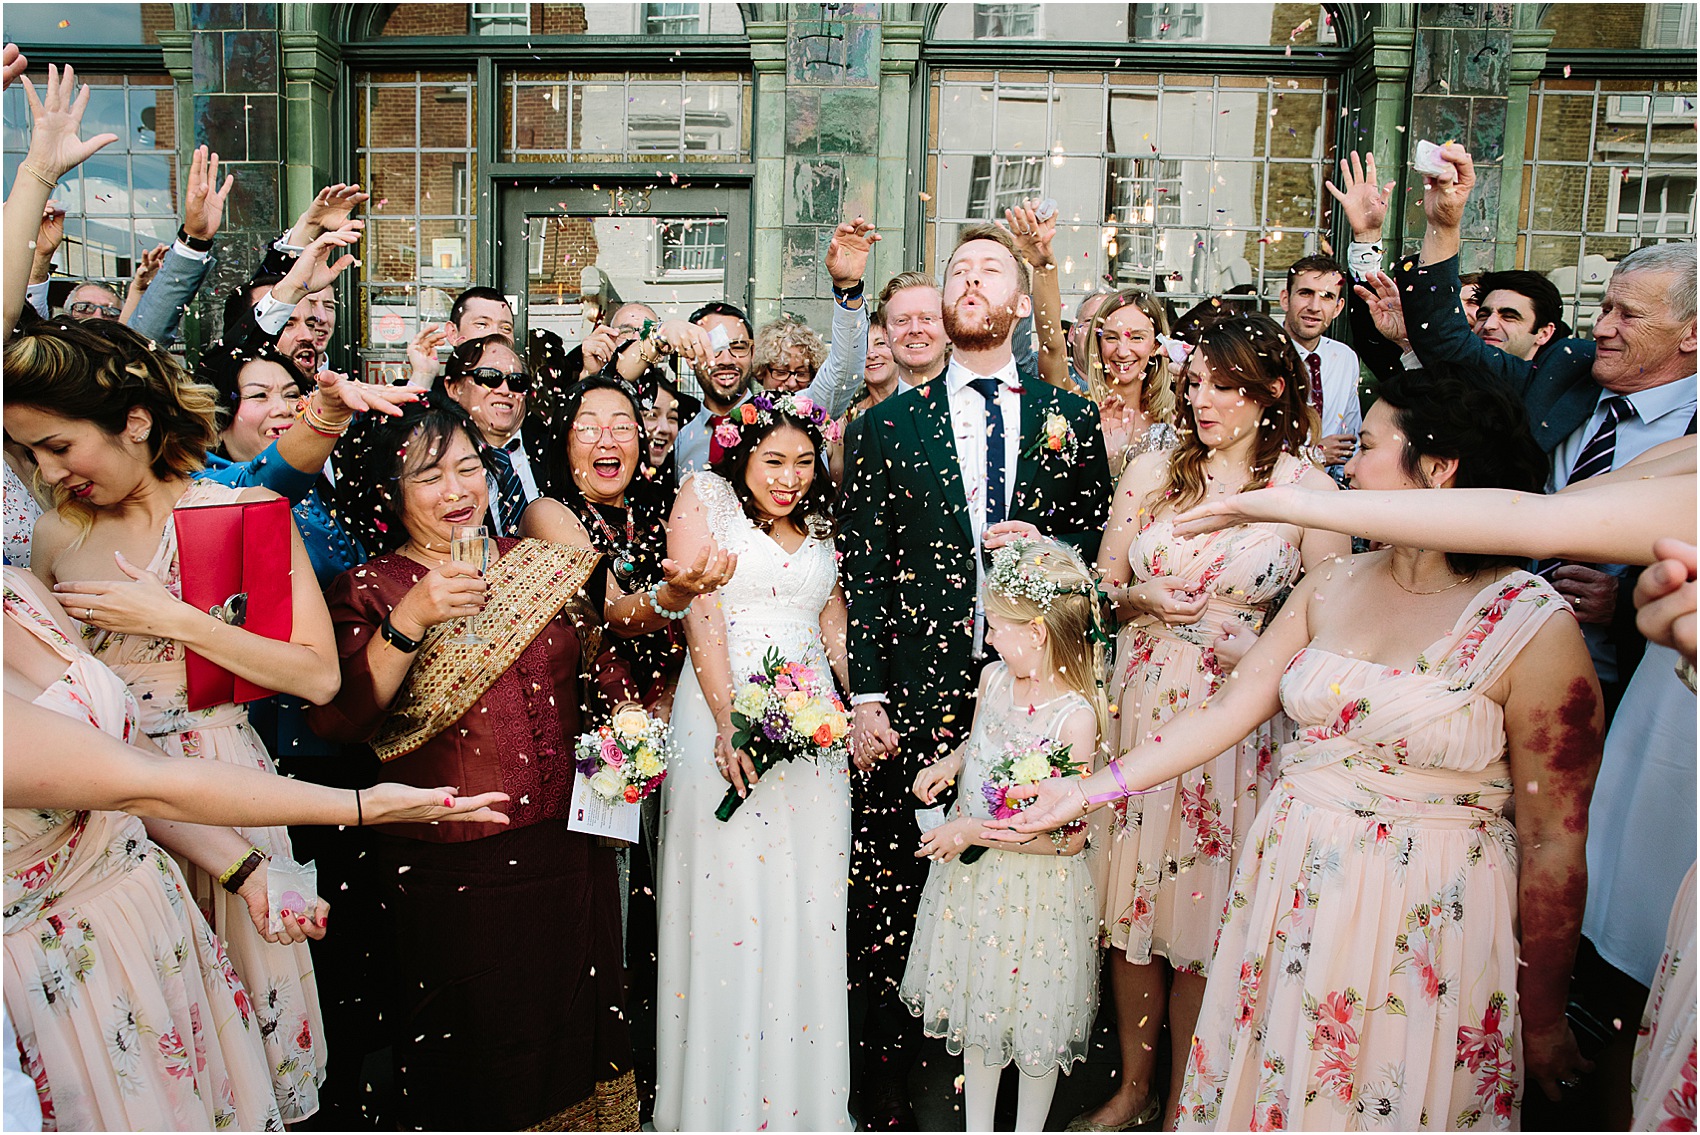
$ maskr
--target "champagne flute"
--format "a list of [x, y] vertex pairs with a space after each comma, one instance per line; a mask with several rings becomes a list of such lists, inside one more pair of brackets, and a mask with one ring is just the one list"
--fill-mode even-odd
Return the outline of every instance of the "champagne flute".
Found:
[[[469, 564], [483, 574], [489, 566], [490, 543], [488, 530], [485, 526], [457, 525], [451, 529], [450, 559], [454, 561]], [[463, 617], [461, 632], [450, 640], [456, 644], [477, 645], [487, 644], [488, 640], [477, 632], [477, 615]]]

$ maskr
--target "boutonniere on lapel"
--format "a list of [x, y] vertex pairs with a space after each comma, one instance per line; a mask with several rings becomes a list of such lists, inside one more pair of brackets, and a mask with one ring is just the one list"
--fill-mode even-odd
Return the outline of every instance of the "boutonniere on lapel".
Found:
[[1079, 447], [1078, 437], [1069, 421], [1062, 413], [1053, 410], [1046, 413], [1042, 426], [1041, 436], [1027, 452], [1027, 457], [1042, 457], [1048, 453], [1058, 454], [1066, 462], [1072, 463], [1078, 453]]

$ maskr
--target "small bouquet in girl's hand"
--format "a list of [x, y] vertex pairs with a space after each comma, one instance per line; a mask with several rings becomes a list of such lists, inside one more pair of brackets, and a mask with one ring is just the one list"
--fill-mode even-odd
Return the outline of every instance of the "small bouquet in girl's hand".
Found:
[[[730, 745], [749, 754], [758, 777], [780, 761], [800, 758], [818, 760], [821, 756], [843, 758], [847, 756], [848, 713], [834, 690], [809, 666], [785, 660], [776, 649], [767, 650], [761, 672], [753, 674], [734, 692], [731, 717], [734, 732]], [[728, 821], [744, 800], [733, 787], [728, 789], [714, 815], [721, 821]]]
[[639, 836], [640, 802], [658, 790], [667, 775], [667, 763], [677, 755], [669, 724], [638, 709], [630, 707], [616, 714], [611, 723], [580, 735], [575, 746], [577, 777], [570, 807], [569, 829], [632, 842]]
[[[1088, 770], [1071, 759], [1072, 745], [1042, 738], [1024, 743], [1013, 741], [1006, 744], [1004, 754], [988, 769], [981, 789], [993, 818], [1001, 820], [1014, 816], [1026, 806], [1025, 802], [1012, 798], [1009, 793], [1013, 788], [1034, 784], [1047, 778], [1084, 775]], [[965, 863], [972, 863], [988, 849], [976, 844], [964, 851], [959, 858]], [[1081, 820], [1065, 826], [1068, 831], [1077, 830]]]

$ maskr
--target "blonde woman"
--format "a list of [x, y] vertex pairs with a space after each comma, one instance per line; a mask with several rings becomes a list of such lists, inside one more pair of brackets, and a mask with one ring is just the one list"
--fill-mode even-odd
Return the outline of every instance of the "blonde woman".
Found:
[[1168, 346], [1168, 321], [1161, 302], [1152, 294], [1140, 289], [1117, 291], [1101, 304], [1092, 320], [1086, 338], [1085, 376], [1090, 399], [1099, 406], [1112, 473], [1119, 477], [1130, 461], [1142, 453], [1171, 448], [1178, 441], [1175, 429], [1176, 400]]

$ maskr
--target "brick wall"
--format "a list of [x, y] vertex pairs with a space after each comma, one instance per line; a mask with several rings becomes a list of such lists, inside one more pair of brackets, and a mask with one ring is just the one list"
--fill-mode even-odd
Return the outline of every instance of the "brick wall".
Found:
[[1589, 3], [1577, 4], [1562, 3], [1553, 5], [1542, 26], [1556, 31], [1550, 50], [1583, 49], [1631, 49], [1641, 47], [1646, 5], [1634, 3]]

